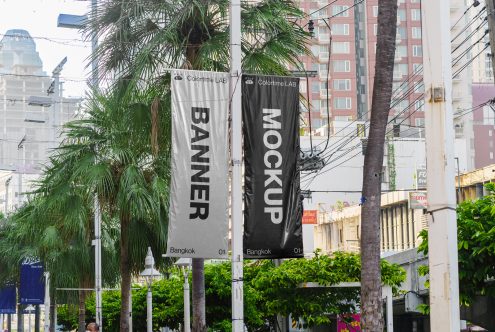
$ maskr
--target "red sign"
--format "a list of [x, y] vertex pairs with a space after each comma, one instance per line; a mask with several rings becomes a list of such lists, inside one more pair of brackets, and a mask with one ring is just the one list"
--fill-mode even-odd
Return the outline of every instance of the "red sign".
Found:
[[302, 224], [317, 224], [317, 210], [304, 210], [302, 218]]
[[337, 332], [361, 332], [360, 319], [360, 314], [354, 314], [350, 315], [340, 315], [338, 316], [337, 325]]

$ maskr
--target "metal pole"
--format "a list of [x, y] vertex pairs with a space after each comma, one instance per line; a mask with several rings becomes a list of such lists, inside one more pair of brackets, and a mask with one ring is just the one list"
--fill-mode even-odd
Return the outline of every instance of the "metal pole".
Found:
[[[97, 35], [95, 31], [94, 30], [91, 36], [91, 42], [92, 60], [91, 64], [92, 68], [92, 83], [95, 88], [98, 87], [98, 66], [96, 54], [96, 50], [98, 46], [98, 40]], [[92, 15], [95, 16], [97, 15], [97, 5], [98, 1], [96, 0], [92, 0], [91, 7]]]
[[102, 291], [101, 268], [101, 219], [99, 201], [98, 203], [97, 195], [95, 195], [94, 204], [94, 226], [95, 240], [93, 241], [95, 248], [95, 290], [96, 322], [102, 332]]
[[460, 331], [460, 321], [457, 243], [456, 204], [454, 154], [454, 132], [452, 102], [452, 67], [450, 25], [450, 1], [446, 0], [422, 1], [423, 27], [423, 43], [424, 81], [426, 93], [425, 102], [425, 123], [426, 143], [428, 207], [429, 219], [429, 243], [430, 307], [430, 331]]
[[5, 216], [7, 216], [8, 212], [8, 208], [9, 208], [8, 204], [9, 198], [9, 185], [12, 178], [13, 177], [9, 177], [5, 182], [6, 191], [5, 198]]
[[54, 98], [52, 106], [53, 110], [53, 113], [51, 118], [52, 134], [52, 148], [56, 148], [58, 144], [57, 143], [57, 130], [59, 123], [58, 124], [58, 119], [59, 107], [61, 106], [60, 83], [60, 72], [55, 72], [57, 73], [53, 73], [54, 85]]
[[387, 332], [393, 332], [393, 299], [392, 288], [389, 286], [383, 286], [383, 291], [386, 298], [386, 322]]
[[243, 242], [242, 234], [243, 230], [242, 202], [241, 172], [242, 160], [241, 120], [242, 116], [241, 105], [241, 10], [241, 0], [231, 0], [230, 7], [230, 26], [231, 76], [230, 85], [232, 126], [231, 135], [232, 166], [231, 195], [232, 255], [232, 331], [237, 332], [244, 331], [243, 294]]
[[50, 280], [50, 274], [49, 272], [45, 272], [45, 289], [44, 310], [44, 331], [46, 332], [50, 332]]
[[189, 332], [191, 331], [190, 324], [190, 292], [188, 278], [188, 271], [185, 267], [184, 270], [184, 283], [183, 287], [184, 295], [183, 294], [184, 300], [184, 332]]
[[148, 282], [147, 301], [147, 332], [152, 332], [152, 296], [151, 283], [152, 281], [150, 276], [150, 280]]
[[[101, 213], [97, 194], [95, 194], [94, 206], [95, 210], [94, 218], [95, 236], [94, 244], [95, 246], [95, 286], [96, 322], [99, 327], [99, 331], [103, 332], [102, 311], [102, 289], [101, 266]], [[96, 50], [98, 45], [98, 41], [96, 31], [93, 31], [91, 38], [91, 50], [93, 58], [91, 63], [92, 71], [91, 82], [94, 88], [98, 88], [98, 65], [96, 55]], [[91, 5], [91, 10], [93, 17], [97, 15], [97, 8], [98, 0], [92, 0]]]

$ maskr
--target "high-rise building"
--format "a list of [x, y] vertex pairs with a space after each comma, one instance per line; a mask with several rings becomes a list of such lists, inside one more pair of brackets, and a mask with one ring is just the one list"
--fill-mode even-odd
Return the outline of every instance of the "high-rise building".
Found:
[[[53, 93], [62, 90], [62, 83], [59, 90], [52, 85], [56, 83], [43, 70], [42, 61], [37, 51], [35, 42], [26, 30], [14, 29], [6, 32], [0, 42], [0, 171], [13, 171], [19, 179], [10, 185], [12, 192], [6, 197], [10, 197], [11, 203], [15, 203], [14, 197], [19, 197], [19, 193], [27, 190], [26, 180], [36, 176], [42, 165], [47, 163], [50, 151], [60, 140], [59, 134], [61, 125], [74, 117], [80, 100], [62, 98], [61, 94]], [[0, 178], [0, 186], [5, 183]], [[6, 174], [4, 181], [8, 178]]]
[[[312, 20], [314, 27], [311, 49], [314, 56], [303, 56], [301, 59], [307, 71], [317, 71], [316, 77], [301, 79], [301, 93], [310, 100], [310, 113], [306, 102], [303, 108], [304, 132], [309, 133], [311, 116], [311, 129], [314, 135], [324, 135], [327, 127], [327, 114], [329, 114], [331, 133], [336, 131], [336, 124], [342, 121], [353, 121], [366, 123], [370, 116], [374, 77], [377, 34], [378, 0], [320, 0], [316, 1], [300, 0], [299, 6], [307, 15], [307, 21]], [[397, 27], [393, 90], [389, 119], [391, 124], [396, 124], [396, 134], [402, 137], [421, 137], [424, 133], [424, 93], [422, 57], [422, 17], [420, 0], [398, 0]], [[470, 52], [463, 53], [471, 43], [463, 41], [470, 29], [466, 29], [467, 16], [452, 28], [452, 36], [460, 34], [459, 43], [453, 44], [454, 56], [458, 61], [453, 69], [454, 76], [453, 87], [454, 92], [453, 105], [454, 112], [460, 112], [472, 106], [470, 65], [458, 72], [469, 59]], [[456, 117], [456, 134], [458, 150], [465, 156], [465, 169], [474, 168], [473, 134], [469, 116]], [[463, 0], [451, 0], [451, 12], [452, 26], [464, 13], [466, 6]]]

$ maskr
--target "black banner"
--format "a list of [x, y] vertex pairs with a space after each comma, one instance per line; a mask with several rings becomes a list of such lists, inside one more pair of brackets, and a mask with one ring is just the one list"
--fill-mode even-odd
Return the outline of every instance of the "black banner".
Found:
[[289, 77], [243, 75], [242, 84], [242, 102], [245, 170], [244, 221], [244, 257], [249, 258], [287, 258], [303, 256], [301, 219], [303, 210], [300, 195], [300, 180], [297, 164], [299, 150], [299, 78]]

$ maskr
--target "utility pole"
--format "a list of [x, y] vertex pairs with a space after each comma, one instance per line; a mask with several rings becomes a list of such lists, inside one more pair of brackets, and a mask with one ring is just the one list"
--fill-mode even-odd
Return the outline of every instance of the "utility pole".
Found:
[[487, 19], [489, 31], [489, 37], [491, 53], [492, 73], [494, 76], [494, 84], [495, 82], [495, 0], [485, 0], [486, 4], [487, 15]]
[[241, 0], [231, 0], [230, 5], [230, 46], [231, 60], [230, 73], [231, 117], [232, 121], [231, 138], [232, 167], [231, 190], [231, 213], [232, 279], [232, 332], [239, 332], [244, 331], [243, 294], [243, 240], [242, 236], [243, 232], [242, 197], [241, 177], [242, 157], [242, 152], [241, 121], [242, 117], [241, 92], [241, 15]]
[[450, 25], [450, 0], [422, 1], [423, 28], [423, 43], [424, 81], [426, 93], [425, 99], [425, 118], [428, 204], [429, 222], [428, 240], [429, 250], [430, 301], [430, 331], [460, 331], [459, 287], [458, 270], [456, 203], [454, 155], [454, 134], [452, 100], [452, 67]]

